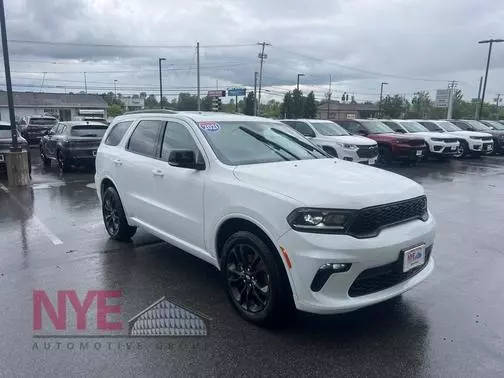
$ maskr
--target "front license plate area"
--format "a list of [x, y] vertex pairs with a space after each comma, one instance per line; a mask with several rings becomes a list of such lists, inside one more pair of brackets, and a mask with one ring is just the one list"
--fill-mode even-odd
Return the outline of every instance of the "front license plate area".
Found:
[[407, 272], [412, 269], [419, 266], [423, 265], [425, 262], [425, 244], [408, 249], [403, 252], [403, 272]]
[[416, 156], [420, 156], [418, 157], [422, 156], [423, 152], [422, 150], [417, 150], [416, 152]]
[[0, 154], [0, 162], [4, 162], [4, 158], [5, 159], [3, 154]]
[[98, 151], [94, 150], [92, 152], [93, 157], [96, 157], [97, 152]]
[[457, 149], [457, 147], [456, 146], [452, 146], [451, 149], [451, 151], [456, 151]]

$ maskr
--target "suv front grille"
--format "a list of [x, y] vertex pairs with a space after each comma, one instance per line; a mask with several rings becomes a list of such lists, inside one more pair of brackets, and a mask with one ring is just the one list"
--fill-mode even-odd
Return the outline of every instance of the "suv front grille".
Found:
[[378, 154], [378, 150], [377, 146], [373, 146], [360, 146], [358, 150], [357, 151], [357, 155], [361, 158], [373, 158], [377, 156]]
[[425, 146], [424, 140], [422, 139], [410, 139], [412, 140], [408, 140], [406, 143], [411, 146]]
[[351, 286], [348, 293], [350, 297], [357, 297], [377, 292], [392, 287], [411, 278], [423, 270], [429, 261], [433, 246], [427, 247], [425, 253], [425, 263], [407, 272], [402, 272], [402, 252], [397, 261], [389, 264], [365, 270], [357, 277]]
[[382, 228], [403, 222], [415, 219], [422, 219], [425, 215], [427, 211], [427, 200], [426, 196], [421, 196], [415, 198], [403, 201], [382, 205], [366, 208], [359, 211], [352, 220], [347, 229], [347, 233], [358, 238], [367, 238], [376, 236]]

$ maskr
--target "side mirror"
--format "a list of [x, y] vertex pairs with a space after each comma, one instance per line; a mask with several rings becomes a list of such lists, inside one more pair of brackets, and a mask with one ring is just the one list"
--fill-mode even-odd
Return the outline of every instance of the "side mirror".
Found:
[[182, 168], [186, 168], [198, 170], [205, 170], [205, 163], [197, 162], [195, 152], [191, 150], [175, 150], [171, 151], [168, 159], [168, 163], [172, 166]]

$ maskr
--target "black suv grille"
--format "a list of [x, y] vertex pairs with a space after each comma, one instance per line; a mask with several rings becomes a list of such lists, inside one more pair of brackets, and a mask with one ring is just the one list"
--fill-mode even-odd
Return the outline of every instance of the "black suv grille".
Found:
[[411, 278], [423, 270], [429, 261], [432, 250], [432, 245], [427, 247], [425, 253], [425, 264], [412, 269], [407, 272], [402, 272], [402, 252], [397, 261], [390, 264], [385, 265], [365, 270], [358, 276], [351, 286], [348, 293], [350, 297], [357, 297], [377, 292], [392, 287]]
[[425, 195], [411, 199], [393, 203], [366, 208], [359, 211], [351, 222], [347, 229], [347, 233], [358, 238], [364, 238], [376, 236], [382, 228], [399, 223], [415, 219], [421, 219], [427, 211], [427, 199]]
[[411, 146], [424, 146], [425, 144], [423, 139], [412, 139], [405, 142]]
[[378, 154], [378, 150], [377, 146], [360, 146], [358, 150], [357, 151], [357, 155], [361, 158], [372, 158], [377, 156]]

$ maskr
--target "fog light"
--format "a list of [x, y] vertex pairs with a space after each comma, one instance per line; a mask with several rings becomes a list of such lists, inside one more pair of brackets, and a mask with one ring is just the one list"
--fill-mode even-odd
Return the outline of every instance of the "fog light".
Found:
[[330, 276], [334, 273], [339, 273], [348, 271], [352, 265], [349, 263], [328, 263], [321, 266], [317, 272], [312, 282], [310, 287], [312, 291], [316, 292], [320, 291], [327, 281]]

